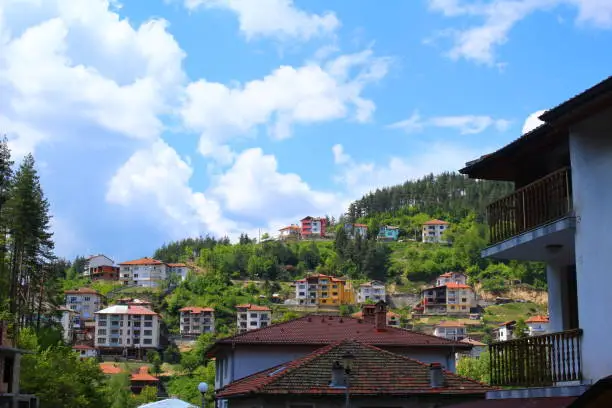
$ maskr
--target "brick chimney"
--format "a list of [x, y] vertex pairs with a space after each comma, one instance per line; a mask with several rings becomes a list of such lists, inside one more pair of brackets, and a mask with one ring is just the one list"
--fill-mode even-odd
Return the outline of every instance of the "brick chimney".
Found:
[[363, 305], [362, 306], [362, 318], [365, 323], [374, 324], [375, 324], [375, 307], [377, 307], [373, 304], [365, 304]]
[[387, 324], [387, 306], [385, 302], [381, 300], [375, 306], [375, 324], [377, 331], [382, 331], [386, 330]]

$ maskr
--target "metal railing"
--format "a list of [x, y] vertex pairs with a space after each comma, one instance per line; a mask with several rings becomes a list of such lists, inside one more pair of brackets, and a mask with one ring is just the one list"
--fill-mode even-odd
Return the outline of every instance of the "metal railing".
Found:
[[490, 365], [491, 385], [504, 386], [537, 387], [550, 386], [560, 382], [577, 381], [582, 380], [581, 361], [581, 328], [566, 331], [490, 344]]
[[490, 233], [490, 243], [495, 244], [547, 223], [561, 218], [569, 214], [572, 209], [571, 176], [570, 168], [566, 167], [552, 173], [532, 183], [517, 190], [513, 193], [490, 204], [487, 208], [487, 216]]

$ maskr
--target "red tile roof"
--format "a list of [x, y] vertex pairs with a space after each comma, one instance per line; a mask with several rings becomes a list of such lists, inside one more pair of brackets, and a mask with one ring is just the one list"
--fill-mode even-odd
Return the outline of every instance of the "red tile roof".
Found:
[[469, 285], [456, 283], [454, 282], [449, 282], [444, 285], [445, 287], [452, 289], [470, 289], [471, 287]]
[[549, 323], [549, 319], [547, 316], [537, 315], [531, 317], [524, 322], [529, 323]]
[[465, 324], [461, 322], [455, 321], [441, 321], [438, 325], [437, 323], [437, 327], [465, 327]]
[[75, 350], [94, 350], [95, 348], [91, 346], [87, 345], [75, 345], [71, 347]]
[[516, 321], [512, 320], [514, 321], [509, 321], [502, 323], [498, 325], [500, 327], [516, 324]]
[[236, 305], [236, 308], [244, 308], [249, 310], [250, 311], [268, 311], [272, 310], [270, 308], [266, 306], [262, 306], [253, 304], [243, 304], [239, 305]]
[[153, 376], [148, 373], [148, 368], [147, 366], [144, 366], [140, 367], [139, 372], [137, 373], [132, 374], [130, 378], [131, 381], [146, 382], [158, 382], [159, 380], [158, 378]]
[[301, 228], [299, 226], [295, 225], [292, 225], [279, 229], [279, 231], [292, 230], [300, 230]]
[[164, 262], [154, 259], [145, 257], [140, 259], [129, 261], [123, 262], [118, 265], [160, 265], [164, 264]]
[[184, 263], [168, 263], [167, 266], [172, 267], [186, 267], [188, 266]]
[[446, 225], [450, 224], [448, 222], [436, 219], [432, 220], [431, 220], [424, 223], [423, 225]]
[[66, 294], [90, 294], [99, 295], [100, 297], [100, 293], [93, 289], [85, 287], [84, 287], [76, 289], [63, 291]]
[[198, 314], [202, 312], [213, 312], [214, 310], [213, 308], [207, 307], [185, 307], [180, 309], [179, 308], [179, 312], [189, 312], [193, 314]]
[[109, 363], [100, 363], [99, 366], [103, 374], [109, 375], [118, 374], [122, 372], [123, 371], [120, 367], [115, 364]]
[[461, 377], [448, 371], [443, 371], [445, 383], [443, 387], [434, 388], [430, 387], [430, 368], [427, 364], [365, 344], [350, 340], [345, 340], [321, 348], [304, 357], [254, 374], [234, 382], [223, 388], [215, 394], [219, 398], [229, 398], [250, 395], [272, 394], [293, 395], [344, 395], [345, 388], [330, 386], [332, 364], [337, 361], [342, 361], [342, 356], [346, 353], [351, 353], [354, 357], [350, 380], [350, 395], [411, 395], [444, 394], [483, 395], [494, 388], [473, 380]]
[[452, 347], [460, 349], [471, 349], [470, 345], [426, 334], [388, 326], [385, 331], [377, 331], [374, 324], [350, 317], [312, 315], [308, 315], [296, 319], [253, 330], [230, 337], [218, 340], [215, 345], [232, 344], [267, 344], [326, 345], [347, 339], [353, 339], [360, 342], [377, 346], [392, 346], [401, 347], [405, 346], [422, 347]]

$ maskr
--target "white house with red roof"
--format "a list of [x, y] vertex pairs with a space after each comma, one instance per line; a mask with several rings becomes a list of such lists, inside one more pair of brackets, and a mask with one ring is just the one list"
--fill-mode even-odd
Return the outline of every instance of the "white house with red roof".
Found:
[[467, 277], [464, 273], [458, 272], [447, 272], [440, 275], [436, 280], [436, 286], [441, 286], [445, 285], [449, 283], [463, 284], [463, 285], [467, 284]]
[[204, 333], [215, 333], [214, 309], [209, 307], [198, 307], [190, 306], [179, 309], [180, 317], [180, 334], [186, 336], [198, 336]]
[[472, 287], [466, 284], [466, 276], [459, 272], [448, 272], [439, 276], [436, 280], [436, 286], [426, 288], [421, 291], [421, 301], [414, 311], [427, 315], [450, 315], [465, 316], [469, 315], [471, 308], [477, 305], [476, 293]]
[[271, 311], [270, 307], [253, 304], [242, 304], [236, 306], [237, 314], [237, 328], [239, 333], [243, 333], [248, 331], [268, 327], [271, 323]]
[[187, 264], [183, 263], [167, 263], [167, 271], [168, 275], [169, 275], [173, 274], [180, 277], [181, 281], [184, 281], [187, 277], [189, 270], [190, 270]]
[[357, 303], [363, 303], [369, 301], [377, 302], [381, 300], [386, 300], [386, 294], [385, 283], [378, 281], [371, 281], [359, 285], [357, 292], [357, 298], [356, 296]]
[[80, 355], [78, 356], [82, 359], [89, 358], [93, 358], [97, 356], [97, 350], [93, 347], [89, 345], [82, 344], [80, 345], [76, 345], [72, 346], [72, 349]]
[[294, 239], [299, 239], [301, 234], [301, 230], [300, 226], [291, 224], [293, 225], [291, 225], [287, 226], [280, 229], [279, 230], [279, 239], [283, 240]]
[[528, 318], [525, 322], [529, 329], [529, 336], [533, 336], [545, 334], [549, 332], [549, 316], [537, 315], [536, 316], [532, 316]]
[[215, 388], [219, 389], [239, 379], [274, 366], [303, 357], [321, 347], [348, 339], [375, 346], [427, 363], [439, 363], [445, 368], [451, 371], [455, 371], [455, 351], [471, 350], [471, 345], [394, 327], [390, 327], [386, 324], [387, 310], [383, 301], [378, 303], [374, 312], [374, 323], [358, 318], [326, 315], [310, 315], [255, 330], [248, 331], [226, 338], [218, 340], [207, 352], [208, 356], [216, 358], [216, 367]]
[[464, 323], [456, 321], [443, 321], [435, 326], [434, 333], [435, 336], [445, 338], [451, 340], [462, 341], [467, 335], [467, 331]]
[[124, 285], [135, 285], [143, 287], [158, 287], [162, 281], [167, 278], [168, 270], [169, 269], [167, 264], [161, 261], [151, 258], [146, 257], [135, 260], [123, 262], [119, 264], [120, 268], [120, 279]]
[[443, 233], [450, 227], [450, 223], [438, 219], [434, 219], [424, 223], [422, 227], [422, 241], [432, 243], [445, 243], [448, 241], [443, 237]]
[[84, 276], [91, 276], [94, 270], [103, 266], [112, 267], [116, 266], [113, 260], [107, 256], [102, 254], [98, 254], [96, 255], [91, 255], [85, 259], [84, 267], [82, 272]]
[[160, 316], [155, 312], [143, 306], [131, 305], [115, 305], [96, 312], [95, 325], [95, 347], [99, 349], [109, 351], [143, 349], [155, 349], [159, 347], [160, 341]]

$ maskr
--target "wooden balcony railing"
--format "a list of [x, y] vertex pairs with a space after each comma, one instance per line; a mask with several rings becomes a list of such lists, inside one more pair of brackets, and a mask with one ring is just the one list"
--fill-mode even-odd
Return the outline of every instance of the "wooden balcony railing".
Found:
[[570, 169], [566, 167], [547, 175], [547, 176], [517, 190], [513, 193], [487, 206], [487, 215], [490, 232], [490, 244], [497, 243], [547, 223], [565, 217], [572, 209], [571, 176]]
[[550, 386], [556, 383], [570, 381], [578, 381], [582, 380], [581, 363], [581, 348], [580, 343], [582, 332], [581, 328], [562, 332], [530, 337], [491, 344], [490, 349], [490, 365], [491, 385], [504, 386], [537, 387]]

